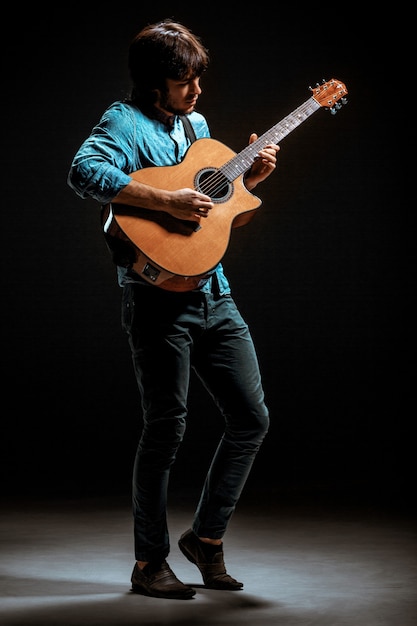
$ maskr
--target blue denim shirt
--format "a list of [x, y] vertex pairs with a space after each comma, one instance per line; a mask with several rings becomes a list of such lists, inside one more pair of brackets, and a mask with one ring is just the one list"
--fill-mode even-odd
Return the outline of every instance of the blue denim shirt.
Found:
[[[109, 106], [92, 130], [90, 135], [81, 145], [72, 162], [67, 181], [69, 186], [83, 199], [91, 197], [102, 205], [109, 203], [131, 180], [129, 174], [145, 167], [175, 165], [183, 160], [190, 144], [179, 117], [174, 115], [169, 125], [161, 120], [148, 117], [135, 106], [129, 103], [117, 101]], [[208, 125], [204, 116], [194, 111], [188, 117], [193, 126], [197, 138], [210, 137]], [[121, 286], [129, 282], [146, 284], [135, 271], [117, 265], [118, 281]], [[220, 294], [230, 293], [230, 287], [220, 262], [213, 272], [216, 276]], [[207, 293], [212, 290], [213, 276], [199, 288]]]

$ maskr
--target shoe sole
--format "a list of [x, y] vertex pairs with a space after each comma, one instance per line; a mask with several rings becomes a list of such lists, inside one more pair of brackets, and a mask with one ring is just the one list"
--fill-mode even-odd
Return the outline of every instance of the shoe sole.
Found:
[[186, 594], [174, 594], [170, 595], [161, 593], [148, 591], [148, 590], [141, 586], [132, 584], [131, 591], [136, 594], [143, 595], [149, 597], [161, 598], [166, 599], [185, 599], [183, 600], [191, 599], [196, 595], [196, 591], [192, 589]]
[[196, 561], [191, 554], [184, 545], [180, 542], [178, 542], [179, 547], [181, 551], [188, 560], [192, 563], [198, 566]]

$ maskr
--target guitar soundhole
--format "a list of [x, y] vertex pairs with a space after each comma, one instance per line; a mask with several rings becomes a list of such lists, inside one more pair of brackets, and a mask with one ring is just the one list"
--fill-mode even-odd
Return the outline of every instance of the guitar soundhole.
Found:
[[195, 178], [195, 186], [197, 190], [209, 196], [213, 202], [218, 203], [226, 201], [231, 197], [233, 190], [233, 186], [223, 174], [220, 170], [213, 168], [205, 168], [198, 172]]

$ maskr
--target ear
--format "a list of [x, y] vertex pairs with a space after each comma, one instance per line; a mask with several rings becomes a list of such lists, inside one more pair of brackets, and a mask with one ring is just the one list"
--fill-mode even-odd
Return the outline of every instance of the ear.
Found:
[[156, 104], [160, 103], [161, 97], [161, 91], [158, 89], [154, 89], [150, 92], [153, 94], [153, 103]]

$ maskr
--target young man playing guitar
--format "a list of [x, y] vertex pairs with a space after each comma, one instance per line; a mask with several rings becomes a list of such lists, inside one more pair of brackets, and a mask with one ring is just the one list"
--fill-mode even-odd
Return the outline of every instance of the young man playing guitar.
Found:
[[[244, 586], [226, 572], [222, 541], [255, 458], [267, 432], [269, 421], [256, 353], [249, 330], [234, 301], [221, 262], [222, 250], [215, 245], [239, 221], [234, 214], [227, 225], [220, 200], [238, 197], [243, 206], [252, 189], [275, 170], [278, 145], [270, 143], [257, 150], [249, 168], [232, 186], [216, 167], [205, 169], [186, 161], [191, 142], [186, 120], [190, 121], [197, 141], [212, 141], [205, 117], [194, 110], [201, 92], [200, 79], [209, 64], [208, 53], [200, 39], [182, 24], [167, 20], [142, 28], [129, 47], [129, 68], [133, 86], [131, 98], [111, 104], [76, 153], [69, 172], [68, 184], [82, 198], [93, 197], [103, 208], [103, 227], [116, 263], [118, 282], [122, 289], [122, 323], [128, 339], [141, 400], [143, 426], [134, 465], [133, 498], [135, 563], [131, 579], [133, 591], [155, 597], [188, 599], [195, 595], [195, 589], [179, 580], [166, 561], [171, 547], [166, 512], [169, 475], [186, 428], [190, 371], [194, 369], [224, 417], [225, 429], [214, 455], [189, 529], [179, 539], [179, 546], [185, 557], [198, 567], [207, 589], [240, 590]], [[207, 232], [211, 234], [209, 245], [201, 245]], [[259, 138], [252, 133], [250, 145]], [[203, 171], [200, 185], [197, 173]]]

